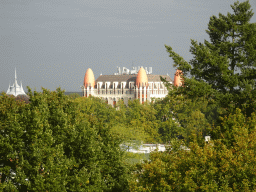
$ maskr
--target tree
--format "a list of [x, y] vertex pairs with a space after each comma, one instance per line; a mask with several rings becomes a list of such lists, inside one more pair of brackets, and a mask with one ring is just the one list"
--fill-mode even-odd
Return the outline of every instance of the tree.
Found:
[[[256, 105], [256, 91], [255, 87], [256, 69], [256, 23], [248, 23], [253, 15], [249, 1], [246, 1], [241, 3], [236, 2], [231, 6], [235, 14], [228, 13], [226, 17], [220, 13], [218, 19], [215, 15], [211, 17], [208, 26], [207, 34], [209, 34], [211, 43], [205, 40], [203, 44], [193, 40], [190, 41], [192, 45], [190, 51], [195, 57], [188, 63], [183, 58], [173, 51], [170, 46], [165, 45], [167, 51], [174, 60], [174, 66], [183, 71], [184, 75], [184, 87], [180, 87], [180, 92], [190, 96], [190, 98], [194, 98], [203, 96], [212, 100], [212, 106], [215, 106], [215, 113], [220, 114], [223, 116], [233, 112], [238, 107], [248, 116], [255, 111]], [[188, 73], [192, 74], [192, 78], [187, 78]], [[214, 120], [215, 124], [221, 122]]]
[[176, 95], [172, 97], [169, 97], [169, 95], [162, 99], [153, 99], [153, 107], [156, 111], [156, 119], [158, 120], [159, 128], [159, 133], [161, 136], [161, 140], [165, 143], [169, 143], [170, 141], [183, 133], [183, 126], [182, 128], [176, 118], [174, 111], [174, 105], [176, 104], [174, 100]]
[[255, 154], [256, 142], [255, 138], [256, 134], [256, 130], [255, 125], [256, 117], [255, 113], [252, 113], [250, 118], [247, 118], [242, 114], [240, 109], [236, 109], [236, 113], [223, 119], [222, 124], [231, 128], [230, 133], [233, 137], [234, 146], [226, 145], [220, 139], [206, 143], [202, 146], [199, 146], [197, 142], [191, 142], [190, 150], [184, 150], [179, 147], [183, 143], [178, 141], [172, 145], [172, 150], [162, 153], [157, 152], [150, 155], [150, 161], [146, 161], [144, 164], [138, 164], [134, 176], [133, 180], [130, 181], [130, 191], [152, 191], [156, 192], [173, 191], [177, 192], [182, 191], [256, 191], [256, 176], [255, 174], [256, 158]]
[[158, 121], [156, 118], [156, 111], [153, 107], [152, 105], [147, 102], [143, 104], [140, 103], [138, 99], [134, 99], [136, 100], [130, 101], [128, 102], [128, 106], [126, 114], [127, 120], [128, 125], [136, 128], [137, 129], [142, 129], [146, 137], [144, 141], [149, 143], [153, 143], [160, 142], [161, 140], [159, 136], [158, 130], [159, 128]]
[[[160, 136], [158, 132], [158, 121], [155, 116], [156, 110], [155, 112], [154, 108], [147, 103], [142, 104], [137, 100], [129, 101], [128, 105], [127, 107], [121, 99], [117, 104], [116, 113], [114, 119], [113, 125], [110, 130], [113, 135], [117, 135], [122, 141], [122, 148], [128, 151], [132, 148], [137, 150], [141, 145], [143, 143], [156, 143], [160, 141]], [[134, 159], [134, 155], [126, 153], [128, 160], [126, 161], [132, 162], [129, 160]]]
[[207, 119], [205, 114], [208, 114], [208, 108], [209, 103], [206, 98], [202, 97], [191, 99], [187, 95], [177, 94], [179, 90], [174, 87], [168, 94], [163, 100], [159, 100], [154, 103], [154, 107], [157, 111], [157, 119], [160, 120], [159, 126], [160, 128], [159, 130], [162, 136], [162, 138], [165, 142], [169, 142], [173, 139], [177, 138], [179, 136], [183, 136], [187, 144], [191, 141], [191, 137], [192, 133], [197, 134], [199, 141], [210, 132], [211, 125]]
[[[1, 126], [0, 124], [1, 130], [1, 146], [0, 159], [2, 166], [0, 172], [2, 172], [1, 187], [3, 191], [18, 190], [26, 191], [29, 190], [65, 190], [65, 185], [64, 184], [67, 179], [67, 171], [66, 166], [71, 167], [70, 163], [63, 155], [62, 144], [55, 144], [55, 140], [49, 127], [47, 120], [48, 115], [47, 104], [43, 102], [36, 105], [26, 105], [22, 102], [15, 101], [14, 98], [4, 95], [1, 99]], [[32, 96], [32, 102], [36, 100]]]
[[114, 109], [108, 108], [106, 104], [99, 100], [94, 98], [81, 98], [74, 100], [70, 100], [59, 87], [54, 93], [43, 88], [43, 93], [33, 92], [28, 87], [30, 99], [30, 104], [18, 103], [4, 94], [0, 99], [0, 165], [1, 163], [0, 172], [2, 173], [0, 187], [1, 191], [73, 191], [126, 191], [128, 180], [128, 168], [124, 163], [124, 153], [120, 148], [121, 141], [116, 135], [112, 135], [110, 131], [112, 125], [109, 120]]
[[81, 97], [78, 93], [72, 93], [68, 96], [72, 99], [75, 99]]

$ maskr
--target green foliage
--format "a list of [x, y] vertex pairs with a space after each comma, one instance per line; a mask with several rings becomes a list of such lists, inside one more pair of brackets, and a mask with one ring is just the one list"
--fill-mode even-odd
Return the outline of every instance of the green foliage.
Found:
[[155, 115], [158, 122], [159, 128], [159, 133], [161, 137], [161, 140], [165, 143], [167, 143], [171, 141], [171, 139], [175, 138], [183, 132], [183, 127], [180, 126], [178, 122], [175, 121], [174, 116], [175, 116], [173, 111], [174, 101], [175, 99], [172, 97], [167, 97], [163, 100], [154, 100], [153, 106], [156, 111], [156, 115]]
[[[255, 141], [256, 132], [255, 125], [256, 117], [254, 113], [252, 114], [252, 118], [248, 118], [246, 123], [242, 122], [245, 118], [239, 109], [237, 109], [235, 114], [223, 119], [224, 126], [228, 125], [233, 127], [229, 133], [233, 135], [234, 146], [225, 145], [222, 140], [216, 140], [204, 145], [201, 147], [195, 142], [190, 142], [190, 152], [176, 147], [176, 149], [163, 153], [152, 153], [148, 162], [137, 165], [137, 170], [133, 178], [130, 182], [130, 191], [155, 191], [153, 192], [174, 191], [176, 192], [181, 191], [255, 191], [256, 187], [256, 177], [255, 173], [256, 159], [255, 153], [256, 145], [256, 139]], [[180, 146], [180, 145], [184, 144], [178, 141], [176, 145]]]
[[[1, 191], [99, 191], [125, 191], [127, 187], [128, 169], [123, 162], [124, 158], [124, 154], [120, 149], [121, 140], [110, 132], [111, 124], [110, 119], [115, 111], [99, 100], [92, 98], [79, 98], [73, 101], [63, 94], [65, 92], [58, 89], [54, 93], [43, 88], [43, 93], [34, 92], [33, 95], [29, 87], [30, 104], [18, 103], [12, 98], [5, 95], [0, 98], [0, 124], [1, 130], [0, 137], [0, 162], [3, 166], [0, 169], [2, 173], [0, 187]], [[17, 176], [11, 176], [14, 172]], [[12, 169], [13, 173], [9, 170]]]
[[190, 99], [187, 95], [183, 95], [180, 93], [180, 89], [175, 88], [169, 91], [169, 93], [165, 99], [154, 102], [154, 106], [157, 111], [157, 119], [160, 120], [159, 127], [160, 127], [159, 131], [162, 136], [162, 140], [166, 143], [170, 142], [173, 139], [177, 138], [177, 136], [181, 135], [185, 138], [187, 145], [191, 141], [191, 137], [192, 133], [196, 134], [198, 139], [201, 140], [205, 135], [209, 134], [211, 127], [210, 121], [205, 117], [211, 118], [212, 114], [208, 114], [212, 109], [209, 110], [209, 103], [206, 98], [201, 97], [193, 99]]
[[220, 136], [220, 138], [223, 143], [227, 146], [231, 146], [234, 145], [235, 141], [236, 132], [232, 130], [235, 127], [241, 127], [241, 126], [245, 127], [248, 131], [249, 133], [253, 130], [254, 130], [256, 122], [255, 113], [252, 113], [250, 117], [245, 118], [247, 117], [241, 113], [240, 113], [240, 109], [237, 109], [238, 112], [239, 110], [239, 114], [237, 111], [235, 114], [229, 114], [229, 116], [221, 117], [222, 122], [221, 125], [222, 126], [217, 126], [214, 130], [215, 134], [221, 135]]
[[75, 99], [81, 97], [78, 93], [72, 93], [68, 95], [70, 99]]
[[146, 160], [149, 160], [149, 154], [147, 153], [143, 154], [145, 153], [139, 154], [141, 153], [136, 153], [126, 152], [125, 155], [126, 159], [125, 157], [126, 160], [124, 160], [128, 163], [134, 165], [132, 164], [140, 163]]
[[181, 133], [182, 135], [182, 129], [175, 121], [171, 119], [167, 119], [166, 121], [163, 121], [159, 123], [159, 134], [161, 134], [161, 136], [163, 143], [168, 143], [174, 138], [178, 138], [176, 137], [180, 135]]
[[[208, 99], [208, 103], [207, 109], [204, 113], [209, 124], [220, 125], [221, 120], [217, 117], [227, 115], [230, 113], [234, 113], [236, 108], [240, 108], [244, 114], [249, 117], [255, 110], [256, 98], [255, 82], [256, 72], [255, 68], [256, 66], [256, 23], [249, 23], [253, 14], [248, 0], [241, 3], [237, 2], [231, 6], [235, 14], [228, 13], [227, 16], [219, 14], [219, 18], [212, 16], [208, 25], [207, 33], [210, 37], [210, 43], [206, 40], [202, 43], [198, 44], [196, 40], [191, 40], [192, 45], [190, 51], [195, 57], [188, 63], [169, 46], [165, 45], [167, 51], [174, 61], [174, 65], [184, 72], [184, 87], [179, 87], [177, 93], [186, 95], [193, 101], [200, 97]], [[219, 138], [213, 132], [213, 138]], [[190, 73], [192, 78], [185, 77]]]
[[126, 119], [127, 124], [138, 129], [141, 128], [143, 131], [146, 137], [144, 141], [148, 143], [153, 143], [158, 142], [161, 140], [158, 133], [158, 122], [156, 118], [156, 111], [153, 107], [152, 105], [147, 102], [143, 103], [145, 104], [140, 104], [139, 99], [135, 99], [137, 100], [129, 101], [128, 106], [126, 113], [127, 121]]
[[116, 110], [102, 101], [100, 98], [89, 97], [89, 98], [80, 97], [75, 99], [74, 102], [77, 103], [79, 109], [81, 113], [85, 114], [86, 117], [90, 119], [93, 123], [98, 125], [105, 124], [113, 125], [114, 124], [115, 114]]
[[121, 99], [117, 104], [117, 108], [116, 113], [114, 118], [113, 116], [113, 126], [111, 130], [114, 135], [118, 135], [128, 146], [132, 145], [135, 141], [139, 141], [149, 143], [155, 143], [161, 140], [158, 131], [158, 122], [156, 116], [156, 111], [153, 106], [147, 103], [142, 104], [137, 100], [130, 101], [127, 107]]

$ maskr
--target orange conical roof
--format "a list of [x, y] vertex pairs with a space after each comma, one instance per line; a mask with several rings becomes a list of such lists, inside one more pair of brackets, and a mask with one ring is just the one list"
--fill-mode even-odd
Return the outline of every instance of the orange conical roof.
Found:
[[85, 74], [84, 81], [84, 85], [86, 89], [88, 85], [89, 86], [94, 87], [95, 85], [95, 80], [93, 72], [91, 69], [92, 68], [88, 68]]
[[181, 75], [183, 74], [182, 71], [177, 69], [174, 77], [174, 86], [181, 86], [182, 84], [182, 80]]
[[136, 84], [138, 88], [141, 86], [147, 86], [148, 84], [148, 78], [146, 72], [142, 66], [138, 72], [136, 79]]

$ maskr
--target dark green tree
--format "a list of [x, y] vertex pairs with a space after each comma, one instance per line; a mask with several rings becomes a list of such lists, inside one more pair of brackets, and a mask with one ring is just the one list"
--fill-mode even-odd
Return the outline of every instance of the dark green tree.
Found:
[[[233, 14], [229, 13], [226, 16], [220, 13], [218, 19], [216, 16], [212, 16], [208, 25], [207, 33], [210, 37], [210, 42], [205, 39], [204, 44], [191, 40], [192, 45], [190, 51], [194, 56], [192, 60], [188, 63], [183, 58], [173, 51], [170, 46], [165, 45], [167, 51], [174, 60], [174, 66], [183, 71], [184, 87], [179, 87], [179, 94], [185, 94], [193, 98], [201, 97], [203, 96], [209, 100], [211, 106], [207, 109], [212, 109], [212, 111], [208, 111], [207, 118], [211, 119], [212, 123], [219, 123], [221, 121], [212, 119], [220, 114], [223, 116], [233, 112], [236, 107], [240, 108], [245, 115], [249, 116], [256, 109], [256, 91], [255, 87], [256, 69], [256, 23], [250, 23], [250, 20], [253, 15], [249, 1], [246, 1], [241, 3], [236, 2], [231, 6], [234, 12]], [[188, 78], [189, 72], [192, 77]], [[214, 135], [216, 136], [220, 134], [219, 133]]]
[[181, 127], [179, 123], [175, 114], [175, 101], [177, 96], [173, 94], [173, 96], [170, 96], [170, 93], [169, 95], [162, 100], [163, 99], [153, 99], [153, 107], [156, 111], [156, 119], [158, 120], [159, 128], [159, 133], [164, 144], [165, 143], [169, 143], [172, 139], [176, 138], [183, 133], [183, 127]]
[[192, 134], [197, 134], [199, 141], [210, 132], [210, 124], [206, 118], [205, 114], [207, 111], [208, 102], [204, 97], [192, 100], [187, 95], [177, 94], [177, 88], [172, 89], [174, 90], [170, 90], [168, 95], [162, 100], [156, 101], [154, 104], [155, 109], [157, 109], [157, 119], [162, 120], [159, 124], [159, 130], [162, 136], [162, 140], [166, 142], [170, 142], [171, 140], [181, 136], [184, 137], [187, 144], [190, 142], [191, 138], [190, 138]]

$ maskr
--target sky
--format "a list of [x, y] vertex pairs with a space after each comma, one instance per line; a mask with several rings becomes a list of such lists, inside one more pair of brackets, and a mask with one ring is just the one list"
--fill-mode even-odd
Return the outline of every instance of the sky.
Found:
[[[173, 60], [166, 51], [165, 44], [170, 46], [187, 61], [194, 57], [189, 51], [192, 39], [202, 43], [206, 40], [210, 41], [209, 37], [205, 30], [207, 30], [210, 17], [214, 15], [218, 17], [219, 13], [225, 14], [234, 12], [230, 6], [234, 4], [235, 0], [134, 0], [7, 0], [0, 0], [0, 92], [7, 91], [9, 83], [13, 84], [15, 67], [17, 71], [18, 85], [21, 81], [26, 93], [28, 85], [32, 90], [41, 91], [41, 87], [54, 91], [59, 87], [67, 92], [80, 92], [85, 73], [89, 67], [93, 70], [96, 80], [100, 74], [111, 75], [117, 72], [117, 66], [130, 69], [134, 66], [152, 67], [154, 75], [168, 75], [173, 79], [176, 68], [173, 67]], [[254, 13], [256, 10], [256, 0], [250, 2]], [[251, 18], [251, 22], [256, 22], [256, 14]]]

